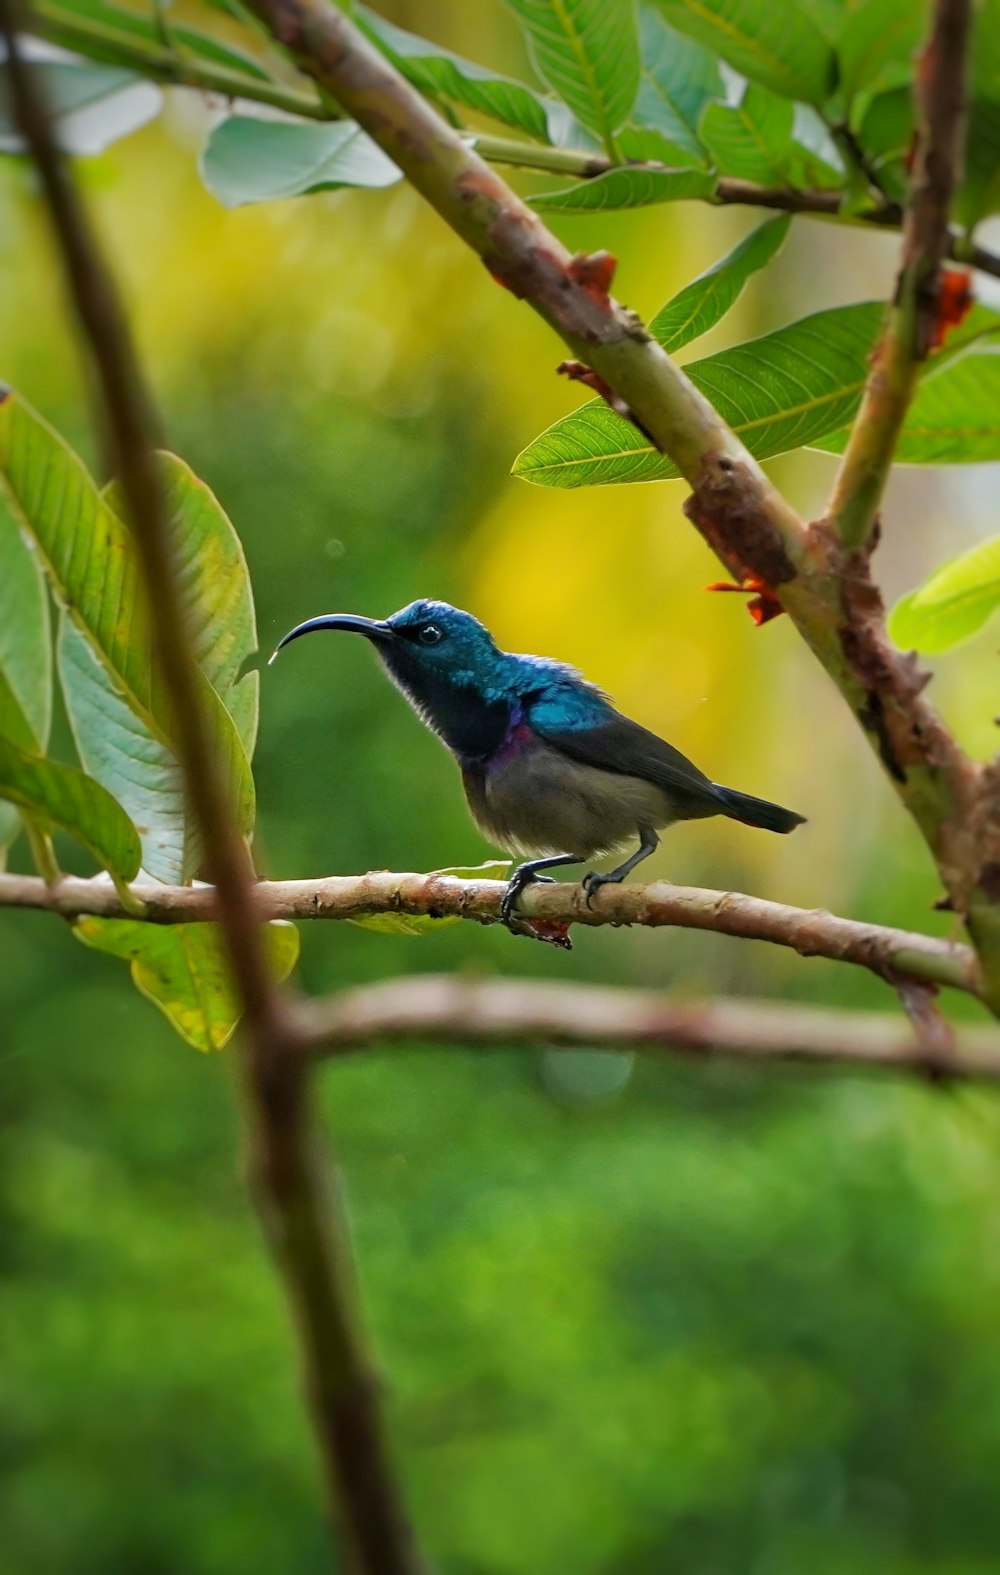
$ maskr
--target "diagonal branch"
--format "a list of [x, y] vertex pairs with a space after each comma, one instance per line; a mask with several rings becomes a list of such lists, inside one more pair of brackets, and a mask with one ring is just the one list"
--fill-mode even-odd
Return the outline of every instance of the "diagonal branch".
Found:
[[306, 1387], [326, 1471], [331, 1506], [344, 1526], [347, 1545], [359, 1568], [376, 1575], [417, 1575], [420, 1566], [388, 1461], [372, 1373], [357, 1319], [348, 1242], [325, 1176], [310, 1095], [308, 1065], [295, 1019], [271, 978], [255, 904], [252, 863], [229, 811], [217, 754], [199, 698], [196, 666], [179, 589], [166, 510], [153, 453], [157, 424], [113, 281], [93, 236], [78, 194], [57, 149], [36, 78], [24, 67], [17, 41], [18, 12], [15, 0], [0, 0], [0, 31], [7, 42], [9, 75], [17, 121], [34, 157], [62, 261], [66, 284], [95, 375], [106, 434], [120, 480], [150, 605], [153, 645], [173, 709], [178, 757], [215, 883], [216, 911], [244, 1018], [245, 1123], [255, 1197], [297, 1321]]
[[965, 125], [965, 73], [972, 14], [972, 0], [935, 0], [932, 31], [919, 60], [915, 95], [918, 127], [911, 198], [905, 215], [899, 272], [894, 299], [889, 309], [860, 407], [836, 478], [827, 513], [829, 521], [849, 548], [859, 549], [869, 541], [906, 413], [915, 393], [921, 364], [935, 343], [941, 266], [950, 249], [950, 204], [961, 175]]
[[[975, 954], [967, 947], [918, 933], [842, 918], [822, 910], [806, 910], [742, 894], [663, 884], [605, 886], [591, 908], [578, 884], [532, 885], [522, 895], [519, 908], [527, 917], [565, 924], [690, 928], [786, 946], [806, 957], [820, 957], [864, 967], [895, 984], [901, 976], [915, 978], [977, 994], [981, 990]], [[260, 917], [300, 920], [354, 920], [385, 913], [497, 923], [506, 883], [492, 880], [464, 880], [442, 873], [420, 874], [377, 871], [365, 875], [257, 883], [253, 897]], [[114, 887], [106, 878], [88, 880], [67, 876], [53, 886], [36, 877], [0, 874], [0, 906], [38, 908], [70, 917], [86, 914], [108, 917], [128, 916]], [[147, 922], [163, 924], [198, 922], [218, 917], [217, 897], [211, 886], [173, 887], [150, 883], [131, 888], [143, 903]]]
[[950, 1048], [924, 1040], [887, 1014], [860, 1013], [795, 1006], [774, 1007], [746, 1001], [679, 1002], [654, 992], [520, 980], [471, 981], [427, 974], [364, 987], [305, 1005], [301, 1012], [302, 1027], [319, 1054], [336, 1055], [389, 1044], [428, 1041], [503, 1048], [517, 1043], [572, 1048], [718, 1053], [747, 1058], [816, 1061], [834, 1065], [900, 1069], [942, 1077], [1000, 1080], [1000, 1032], [994, 1028], [965, 1030]]

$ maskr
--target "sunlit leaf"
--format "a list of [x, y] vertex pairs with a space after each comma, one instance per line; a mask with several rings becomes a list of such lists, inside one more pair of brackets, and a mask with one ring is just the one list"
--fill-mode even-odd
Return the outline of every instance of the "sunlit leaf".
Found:
[[[27, 60], [26, 69], [35, 76], [49, 108], [60, 147], [70, 154], [93, 155], [145, 124], [159, 113], [163, 97], [158, 87], [141, 79], [135, 72], [88, 61]], [[11, 105], [8, 73], [0, 66], [0, 152], [21, 153], [26, 148]]]
[[708, 331], [732, 308], [751, 276], [765, 266], [779, 250], [788, 232], [790, 221], [789, 215], [781, 215], [758, 226], [731, 251], [681, 291], [657, 313], [649, 325], [650, 332], [667, 351], [675, 351]]
[[[72, 929], [81, 941], [92, 948], [129, 961], [134, 985], [165, 1014], [179, 1034], [193, 1047], [206, 1053], [224, 1048], [241, 1016], [229, 980], [228, 970], [217, 927], [209, 923], [155, 925], [137, 921], [83, 917], [76, 920]], [[298, 960], [299, 936], [294, 924], [275, 920], [265, 927], [266, 947], [275, 978], [280, 981], [288, 977]]]
[[[34, 539], [54, 593], [107, 670], [109, 678], [133, 712], [162, 744], [171, 745], [172, 714], [165, 688], [152, 660], [147, 615], [136, 552], [130, 533], [102, 497], [81, 461], [54, 431], [12, 390], [0, 396], [0, 476], [17, 518]], [[236, 727], [209, 681], [201, 679], [200, 695], [227, 783], [234, 815], [245, 834], [252, 830], [254, 814], [253, 784], [247, 755]]]
[[352, 120], [315, 124], [265, 120], [246, 115], [233, 115], [214, 126], [201, 153], [200, 170], [206, 186], [224, 206], [232, 208], [249, 203], [268, 201], [347, 186], [382, 189], [401, 180], [400, 170]]
[[[347, 921], [366, 930], [385, 935], [401, 935], [416, 936], [430, 933], [461, 922], [458, 915], [447, 915], [437, 918], [428, 915], [397, 912], [385, 912], [352, 919]], [[432, 875], [453, 877], [460, 880], [508, 880], [511, 868], [510, 860], [488, 861], [476, 867], [452, 867], [432, 872]]]
[[507, 0], [507, 4], [518, 16], [526, 32], [532, 57], [540, 76], [570, 108], [580, 121], [605, 142], [629, 119], [639, 89], [639, 50], [633, 0]]
[[132, 881], [140, 868], [140, 841], [127, 814], [105, 789], [77, 768], [58, 763], [22, 749], [9, 738], [0, 736], [0, 798], [27, 812], [40, 823], [65, 830], [89, 850], [101, 867], [123, 882]]
[[[42, 754], [48, 742], [52, 697], [52, 668], [48, 602], [38, 558], [26, 543], [4, 496], [0, 490], [0, 733], [24, 749]], [[0, 850], [5, 849], [18, 833], [21, 818], [9, 803], [0, 804]]]
[[429, 97], [440, 97], [498, 120], [523, 131], [541, 142], [550, 141], [546, 103], [532, 88], [513, 79], [496, 74], [433, 43], [396, 26], [365, 6], [358, 6], [355, 13], [357, 21], [375, 40], [407, 79]]
[[529, 197], [530, 205], [541, 212], [583, 213], [604, 210], [630, 208], [666, 202], [711, 197], [716, 185], [714, 177], [700, 170], [684, 169], [662, 171], [623, 167], [562, 189]]
[[915, 649], [930, 654], [942, 652], [969, 638], [981, 629], [1000, 605], [1000, 538], [994, 538], [976, 546], [939, 567], [922, 586], [904, 596], [892, 611], [888, 624], [890, 636], [901, 649]]
[[773, 0], [654, 0], [670, 24], [720, 57], [749, 79], [787, 97], [819, 105], [825, 101], [835, 82], [835, 56], [820, 27], [804, 8], [788, 0], [776, 5]]
[[642, 4], [639, 9], [641, 62], [640, 90], [631, 116], [634, 127], [641, 131], [654, 131], [664, 139], [665, 148], [657, 152], [637, 150], [631, 126], [620, 134], [619, 143], [624, 157], [659, 158], [670, 163], [673, 148], [686, 156], [684, 162], [704, 163], [705, 152], [697, 132], [701, 114], [709, 100], [723, 95], [724, 88], [717, 60], [708, 50], [670, 27], [660, 12], [651, 4]]

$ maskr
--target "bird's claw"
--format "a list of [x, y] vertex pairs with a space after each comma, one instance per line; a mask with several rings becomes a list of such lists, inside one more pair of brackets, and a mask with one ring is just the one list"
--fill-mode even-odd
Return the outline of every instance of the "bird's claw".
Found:
[[595, 871], [590, 871], [583, 877], [581, 884], [585, 895], [587, 908], [593, 908], [593, 900], [596, 894], [604, 885], [620, 881], [621, 877], [617, 877], [613, 874]]
[[554, 877], [528, 872], [522, 875], [516, 871], [509, 882], [500, 907], [500, 917], [502, 922], [511, 928], [516, 904], [521, 893], [528, 885], [536, 883], [554, 883]]

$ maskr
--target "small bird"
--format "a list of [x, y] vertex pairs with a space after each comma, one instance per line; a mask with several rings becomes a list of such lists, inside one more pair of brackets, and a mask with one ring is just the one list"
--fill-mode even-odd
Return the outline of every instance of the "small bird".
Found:
[[582, 881], [589, 905], [602, 885], [619, 882], [658, 847], [658, 831], [680, 820], [720, 815], [781, 834], [790, 833], [805, 817], [772, 803], [713, 783], [677, 749], [614, 709], [608, 697], [571, 667], [556, 660], [501, 651], [484, 625], [470, 614], [438, 600], [417, 600], [383, 621], [347, 614], [322, 615], [297, 625], [283, 638], [270, 659], [293, 640], [320, 629], [359, 633], [371, 642], [393, 682], [457, 760], [472, 817], [487, 841], [526, 860], [513, 871], [500, 912], [509, 924], [519, 894], [530, 882], [551, 879], [542, 870], [586, 862], [639, 841], [634, 852], [610, 872], [589, 871]]

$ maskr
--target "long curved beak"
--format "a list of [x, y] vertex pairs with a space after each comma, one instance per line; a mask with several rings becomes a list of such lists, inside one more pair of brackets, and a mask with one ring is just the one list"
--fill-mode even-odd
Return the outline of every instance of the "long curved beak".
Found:
[[386, 642], [394, 638], [394, 631], [387, 622], [349, 614], [332, 614], [315, 617], [298, 625], [282, 638], [269, 660], [269, 665], [273, 663], [281, 649], [300, 636], [319, 630], [336, 630], [358, 633], [377, 643]]

